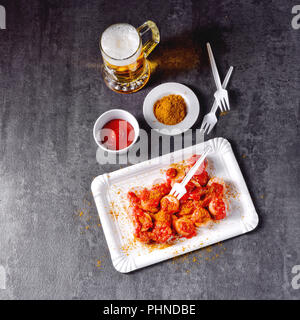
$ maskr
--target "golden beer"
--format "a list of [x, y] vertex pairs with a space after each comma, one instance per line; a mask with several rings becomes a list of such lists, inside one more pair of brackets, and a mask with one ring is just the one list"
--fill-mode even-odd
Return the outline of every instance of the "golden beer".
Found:
[[[150, 69], [149, 64], [146, 58], [159, 42], [160, 39], [158, 30], [154, 22], [148, 21], [137, 29], [128, 24], [115, 24], [106, 29], [102, 35], [100, 41], [100, 47], [104, 63], [102, 67], [102, 72], [105, 82], [109, 88], [117, 92], [124, 93], [131, 93], [139, 90], [148, 82], [150, 75]], [[152, 39], [147, 41], [143, 46], [141, 36], [150, 30], [152, 33]]]

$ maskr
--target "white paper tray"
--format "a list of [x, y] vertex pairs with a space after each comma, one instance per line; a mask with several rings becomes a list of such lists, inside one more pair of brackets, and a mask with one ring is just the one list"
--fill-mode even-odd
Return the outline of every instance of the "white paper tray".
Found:
[[[223, 138], [215, 138], [197, 145], [153, 159], [107, 174], [100, 175], [93, 180], [91, 187], [114, 267], [120, 272], [125, 273], [157, 263], [174, 257], [245, 233], [255, 229], [258, 223], [258, 217], [243, 177], [229, 142]], [[201, 154], [205, 145], [211, 145], [214, 152], [208, 156], [208, 171], [210, 175], [222, 178], [230, 188], [232, 195], [229, 200], [230, 207], [228, 216], [223, 220], [198, 229], [197, 236], [190, 239], [179, 239], [170, 246], [155, 245], [151, 246], [134, 241], [133, 234], [133, 226], [125, 209], [128, 205], [126, 198], [127, 193], [130, 188], [140, 186], [151, 186], [154, 180], [162, 177], [162, 170], [168, 167], [171, 163], [178, 162], [194, 154]]]

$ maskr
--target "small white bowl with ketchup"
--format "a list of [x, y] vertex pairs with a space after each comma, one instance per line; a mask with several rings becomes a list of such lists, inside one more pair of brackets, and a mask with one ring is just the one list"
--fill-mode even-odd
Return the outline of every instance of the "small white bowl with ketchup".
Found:
[[133, 115], [126, 111], [121, 109], [112, 109], [102, 114], [96, 121], [94, 125], [93, 133], [95, 141], [100, 148], [111, 153], [122, 153], [127, 152], [130, 147], [135, 143], [139, 135], [139, 127], [138, 123], [136, 119]]

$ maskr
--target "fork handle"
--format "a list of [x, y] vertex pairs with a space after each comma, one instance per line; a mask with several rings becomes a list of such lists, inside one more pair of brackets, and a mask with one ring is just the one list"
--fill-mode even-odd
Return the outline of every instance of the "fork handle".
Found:
[[207, 43], [207, 48], [210, 62], [214, 79], [218, 90], [221, 89], [222, 89], [222, 87], [219, 75], [216, 64], [212, 51], [211, 47], [209, 43]]
[[207, 154], [212, 151], [212, 150], [211, 146], [208, 146], [204, 152], [194, 165], [190, 170], [181, 183], [181, 185], [185, 187], [186, 185], [190, 180], [196, 172], [204, 160]]
[[[223, 82], [222, 87], [224, 89], [226, 89], [227, 86], [231, 76], [233, 70], [233, 66], [230, 66], [230, 67], [227, 73]], [[214, 103], [212, 107], [211, 112], [215, 113], [217, 111], [218, 107], [216, 100], [214, 100]]]

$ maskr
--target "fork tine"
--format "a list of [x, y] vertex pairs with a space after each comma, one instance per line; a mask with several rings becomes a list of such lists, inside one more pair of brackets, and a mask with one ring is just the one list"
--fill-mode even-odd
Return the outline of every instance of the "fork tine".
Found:
[[224, 99], [224, 103], [226, 110], [229, 110], [228, 105], [225, 98]]
[[230, 110], [230, 106], [228, 97], [226, 94], [225, 100], [227, 107], [228, 110]]
[[223, 111], [224, 112], [225, 112], [227, 108], [226, 109], [225, 99], [222, 99]]
[[224, 98], [223, 97], [222, 104], [223, 102], [224, 111], [227, 111], [226, 99]]
[[207, 135], [210, 125], [208, 122], [207, 125], [205, 129], [205, 132]]
[[214, 123], [212, 126], [211, 124], [207, 134], [211, 134], [210, 133], [214, 127], [215, 125]]
[[225, 99], [222, 100], [224, 111], [228, 110], [227, 109], [225, 101]]
[[224, 111], [224, 107], [221, 99], [220, 104], [220, 109], [222, 113]]
[[203, 121], [203, 122], [200, 129], [205, 131], [206, 122]]
[[225, 108], [226, 111], [230, 109], [228, 109], [228, 105], [226, 99], [226, 98], [224, 98], [223, 101]]
[[224, 111], [227, 111], [227, 107], [226, 100], [225, 98], [223, 99]]

